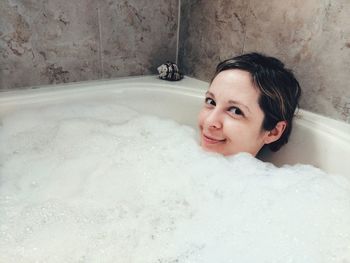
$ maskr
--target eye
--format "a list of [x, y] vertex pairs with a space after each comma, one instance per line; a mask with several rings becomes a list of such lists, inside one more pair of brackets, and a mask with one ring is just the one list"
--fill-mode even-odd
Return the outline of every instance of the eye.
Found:
[[216, 102], [211, 98], [207, 97], [205, 99], [205, 104], [209, 105], [216, 106]]
[[237, 107], [231, 107], [230, 109], [229, 107], [229, 112], [234, 113], [232, 114], [236, 115], [244, 116], [244, 113]]

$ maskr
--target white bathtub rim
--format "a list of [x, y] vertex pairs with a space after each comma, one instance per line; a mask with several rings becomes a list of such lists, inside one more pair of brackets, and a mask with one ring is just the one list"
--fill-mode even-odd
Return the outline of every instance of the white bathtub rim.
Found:
[[22, 89], [0, 91], [0, 103], [4, 103], [15, 97], [16, 100], [23, 98], [31, 97], [52, 95], [52, 93], [71, 94], [79, 92], [97, 91], [96, 88], [100, 91], [111, 89], [124, 88], [122, 87], [132, 88], [136, 85], [145, 88], [151, 85], [155, 88], [164, 88], [164, 87], [180, 89], [184, 90], [185, 92], [190, 90], [203, 92], [208, 88], [209, 84], [206, 82], [185, 76], [182, 80], [174, 82], [161, 80], [155, 75], [150, 75], [146, 76], [123, 77], [114, 79], [109, 79], [86, 81], [49, 85], [27, 87]]
[[[133, 90], [134, 91], [146, 92], [158, 91], [184, 95], [194, 97], [200, 99], [204, 99], [204, 94], [209, 85], [209, 83], [185, 76], [183, 80], [175, 82], [161, 80], [155, 75], [145, 76], [127, 77], [115, 79], [88, 81], [73, 83], [26, 88], [27, 89], [17, 89], [13, 91], [6, 91], [0, 92], [0, 111], [8, 106], [19, 105], [29, 103], [38, 103], [48, 101], [55, 101], [64, 99], [68, 96], [91, 95], [95, 93], [111, 92], [115, 94]], [[326, 117], [303, 109], [299, 109], [296, 116], [295, 120], [298, 124], [311, 129], [317, 129], [318, 132], [326, 134], [341, 140], [350, 145], [350, 124]]]

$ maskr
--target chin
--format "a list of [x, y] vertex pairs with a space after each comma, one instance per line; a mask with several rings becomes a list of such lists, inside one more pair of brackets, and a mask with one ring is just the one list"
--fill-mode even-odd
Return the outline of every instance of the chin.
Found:
[[249, 151], [243, 151], [245, 150], [239, 151], [235, 151], [231, 150], [231, 151], [228, 150], [218, 146], [219, 145], [206, 145], [205, 143], [201, 142], [201, 148], [205, 151], [210, 152], [214, 152], [220, 154], [224, 156], [232, 156], [243, 152], [248, 153], [255, 157], [256, 157], [257, 154], [255, 154]]
[[208, 145], [202, 142], [201, 143], [201, 148], [205, 151], [209, 152], [213, 152], [224, 155], [225, 156], [230, 155], [226, 153], [225, 152], [221, 147], [218, 147], [218, 145]]

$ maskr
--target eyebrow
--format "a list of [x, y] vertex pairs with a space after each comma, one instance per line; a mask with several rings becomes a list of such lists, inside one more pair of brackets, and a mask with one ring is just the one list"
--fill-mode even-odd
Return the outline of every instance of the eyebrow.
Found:
[[[251, 112], [249, 108], [249, 107], [244, 104], [239, 102], [240, 101], [230, 100], [229, 99], [228, 103], [231, 104], [237, 105], [243, 107], [250, 113], [251, 113]], [[205, 95], [208, 96], [208, 95], [214, 98], [215, 98], [215, 96], [212, 92], [208, 91], [207, 91]]]

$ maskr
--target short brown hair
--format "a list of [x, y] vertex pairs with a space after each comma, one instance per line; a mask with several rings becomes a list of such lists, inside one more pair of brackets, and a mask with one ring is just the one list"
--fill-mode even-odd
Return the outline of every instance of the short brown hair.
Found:
[[279, 121], [286, 121], [287, 123], [285, 130], [278, 140], [267, 145], [273, 151], [278, 151], [283, 145], [287, 143], [292, 129], [292, 121], [295, 111], [298, 107], [301, 94], [301, 88], [297, 80], [291, 70], [286, 68], [282, 62], [276, 58], [267, 56], [259, 53], [248, 53], [225, 60], [219, 63], [216, 69], [216, 72], [213, 79], [222, 71], [230, 69], [238, 69], [246, 71], [251, 74], [253, 84], [258, 88], [260, 92], [259, 105], [264, 113], [264, 118], [262, 126], [263, 130], [270, 130], [274, 129]]

